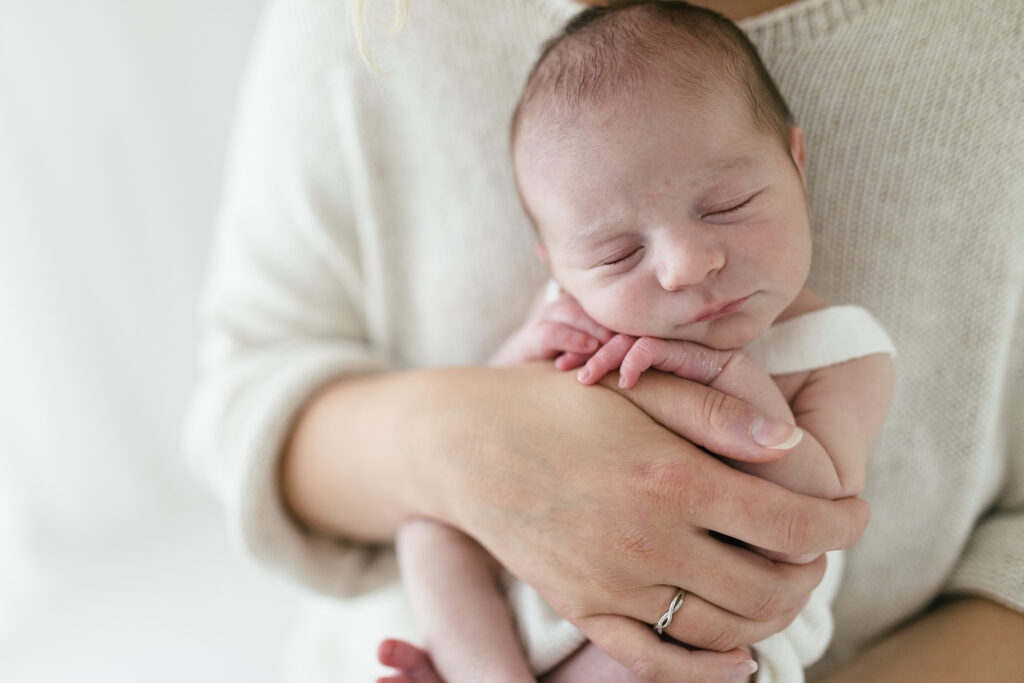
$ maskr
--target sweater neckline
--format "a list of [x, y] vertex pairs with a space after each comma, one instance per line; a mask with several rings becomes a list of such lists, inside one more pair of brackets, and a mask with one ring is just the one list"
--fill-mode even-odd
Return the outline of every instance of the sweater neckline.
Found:
[[[749, 34], [783, 33], [794, 39], [812, 39], [829, 32], [838, 25], [842, 24], [861, 12], [868, 6], [875, 4], [880, 0], [795, 0], [789, 3], [741, 20], [737, 24]], [[580, 0], [539, 0], [540, 4], [544, 5], [562, 19], [566, 20], [583, 9], [586, 5]]]

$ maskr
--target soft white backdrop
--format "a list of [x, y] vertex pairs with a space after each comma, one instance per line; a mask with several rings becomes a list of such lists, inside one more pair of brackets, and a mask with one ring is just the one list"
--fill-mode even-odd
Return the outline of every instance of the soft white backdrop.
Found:
[[0, 680], [13, 683], [72, 681], [274, 681], [292, 596], [289, 589], [231, 555], [216, 507], [186, 473], [178, 444], [184, 405], [194, 379], [195, 307], [219, 191], [228, 131], [243, 64], [260, 9], [260, 0], [0, 0]]

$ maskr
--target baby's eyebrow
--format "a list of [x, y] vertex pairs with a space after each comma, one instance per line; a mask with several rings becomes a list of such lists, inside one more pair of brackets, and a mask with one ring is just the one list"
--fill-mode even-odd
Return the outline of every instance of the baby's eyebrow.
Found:
[[625, 229], [622, 223], [609, 221], [596, 223], [581, 230], [572, 235], [567, 241], [567, 247], [573, 250], [596, 245], [602, 241], [616, 236], [622, 233]]
[[720, 176], [741, 168], [748, 167], [754, 164], [758, 159], [754, 156], [745, 154], [740, 156], [725, 158], [707, 166], [705, 170], [709, 174], [713, 176]]

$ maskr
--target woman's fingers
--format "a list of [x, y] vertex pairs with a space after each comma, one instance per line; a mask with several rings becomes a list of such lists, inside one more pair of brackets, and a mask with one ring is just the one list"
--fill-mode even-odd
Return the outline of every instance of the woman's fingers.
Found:
[[[769, 621], [757, 621], [745, 618], [730, 612], [709, 601], [698, 593], [686, 590], [679, 610], [675, 613], [663, 632], [675, 640], [696, 648], [725, 652], [760, 641], [784, 629], [800, 613], [798, 608]], [[606, 613], [632, 618], [652, 629], [668, 611], [677, 589], [672, 586], [663, 585], [648, 587], [633, 594], [620, 605], [610, 607]]]
[[[870, 509], [863, 500], [853, 498], [830, 500], [795, 493], [779, 485], [734, 469], [714, 458], [693, 458], [692, 445], [679, 442], [677, 459], [661, 460], [644, 468], [640, 487], [651, 510], [673, 509], [694, 528], [713, 531], [763, 549], [794, 555], [814, 554], [849, 547], [859, 540], [870, 517]], [[673, 429], [678, 427], [663, 415], [654, 419]], [[706, 390], [702, 385], [663, 376], [678, 383]]]
[[579, 619], [576, 624], [588, 639], [607, 654], [628, 668], [640, 679], [657, 683], [707, 683], [747, 681], [757, 666], [748, 653], [738, 650], [719, 652], [692, 650], [661, 639], [650, 626], [630, 618], [611, 615], [595, 615]]
[[[721, 496], [712, 507], [692, 507], [691, 524], [743, 541], [755, 547], [791, 555], [810, 555], [849, 547], [858, 541], [870, 518], [870, 508], [863, 500], [855, 498], [830, 500], [793, 493], [786, 488], [751, 475], [737, 472], [736, 487], [730, 494]], [[759, 512], [756, 518], [749, 513], [755, 509]]]
[[[662, 565], [658, 580], [685, 589], [723, 610], [751, 622], [788, 624], [806, 602], [807, 597], [822, 579], [827, 564], [824, 559], [803, 565], [792, 565], [772, 562], [755, 551], [738, 546], [705, 533], [696, 533], [698, 537], [687, 542], [688, 554], [673, 564]], [[754, 638], [743, 642], [748, 644], [762, 638]]]
[[[654, 505], [674, 503], [692, 525], [738, 539], [759, 548], [794, 555], [811, 554], [850, 547], [859, 540], [870, 518], [870, 509], [863, 500], [851, 498], [832, 501], [794, 493], [783, 487], [733, 469], [713, 459], [702, 460], [698, 473], [688, 444], [679, 443], [680, 458], [645, 470], [647, 491], [668, 498]], [[775, 421], [762, 415], [749, 404], [701, 384], [661, 373], [646, 373], [631, 390], [621, 390], [606, 378], [602, 385], [627, 397], [657, 422], [689, 441], [722, 457], [751, 462], [767, 462], [786, 455], [786, 447], [773, 449], [759, 444], [755, 439], [763, 437], [766, 423], [771, 433]], [[776, 433], [771, 441], [781, 441], [787, 432], [792, 437], [795, 427], [782, 423], [782, 433]]]
[[[763, 640], [783, 630], [797, 617], [798, 609], [769, 621], [757, 621], [744, 618], [724, 610], [695, 593], [686, 592], [682, 606], [664, 632], [674, 639], [700, 649], [725, 652]], [[669, 602], [661, 602], [655, 620], [659, 619], [668, 609]], [[674, 596], [673, 589], [665, 590], [656, 591], [662, 601], [665, 595]]]
[[654, 625], [668, 609], [677, 587], [687, 591], [682, 605], [665, 630], [672, 637], [695, 647], [724, 651], [759, 641], [783, 629], [797, 616], [824, 573], [824, 561], [799, 567], [773, 563], [754, 552], [705, 536], [703, 545], [695, 540], [680, 544], [693, 559], [685, 561], [659, 575], [664, 583], [610, 593], [602, 600], [589, 606], [590, 613], [618, 614]]
[[799, 431], [795, 426], [766, 416], [746, 402], [701, 384], [661, 373], [646, 373], [631, 390], [621, 390], [608, 379], [602, 385], [620, 392], [658, 422], [694, 444], [702, 446], [722, 457], [751, 462], [769, 462], [780, 458], [795, 445], [794, 438]]

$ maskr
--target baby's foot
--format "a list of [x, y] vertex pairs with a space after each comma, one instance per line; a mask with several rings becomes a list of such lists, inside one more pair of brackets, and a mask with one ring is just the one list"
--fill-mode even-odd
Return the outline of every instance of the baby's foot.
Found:
[[379, 678], [377, 683], [444, 683], [433, 668], [427, 652], [407, 642], [393, 639], [387, 639], [382, 642], [378, 649], [378, 659], [381, 664], [398, 670], [397, 674], [390, 676]]

